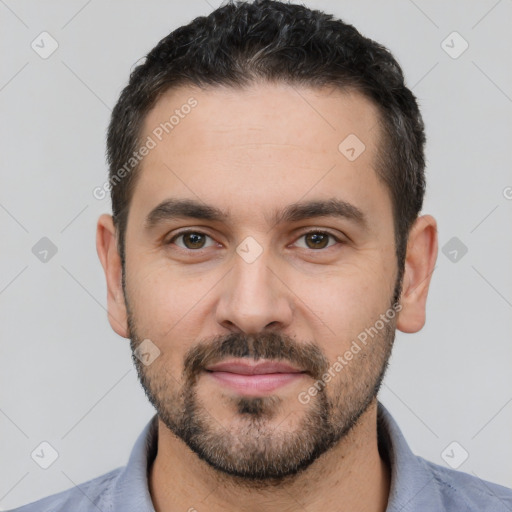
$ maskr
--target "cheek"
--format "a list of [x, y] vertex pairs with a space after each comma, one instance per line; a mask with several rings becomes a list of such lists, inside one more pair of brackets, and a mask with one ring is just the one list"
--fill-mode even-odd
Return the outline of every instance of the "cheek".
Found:
[[339, 355], [344, 353], [361, 332], [370, 327], [387, 311], [392, 297], [388, 287], [393, 275], [382, 275], [382, 270], [376, 271], [377, 262], [370, 263], [367, 259], [365, 265], [352, 265], [310, 279], [303, 275], [296, 280], [292, 288], [300, 300], [296, 300], [298, 314], [305, 318], [308, 325], [314, 325], [315, 339], [321, 346], [328, 359], [332, 361]]
[[127, 264], [127, 277], [126, 282], [128, 295], [132, 312], [137, 322], [139, 329], [144, 328], [150, 331], [155, 336], [161, 336], [170, 330], [177, 321], [184, 316], [189, 307], [187, 297], [187, 293], [194, 283], [187, 283], [191, 286], [186, 286], [182, 283], [173, 279], [169, 270], [165, 265], [141, 259], [137, 264], [130, 267]]
[[203, 332], [208, 317], [212, 312], [211, 301], [215, 285], [221, 276], [213, 271], [206, 274], [185, 275], [176, 270], [169, 261], [157, 261], [140, 257], [130, 273], [127, 272], [127, 292], [138, 335], [152, 339], [160, 346], [161, 350], [172, 349], [174, 358], [176, 354], [182, 358], [185, 351], [196, 343]]

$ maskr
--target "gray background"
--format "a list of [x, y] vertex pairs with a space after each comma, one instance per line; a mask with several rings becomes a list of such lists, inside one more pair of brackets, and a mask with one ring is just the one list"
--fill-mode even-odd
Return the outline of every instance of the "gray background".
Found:
[[[1, 439], [0, 508], [5, 510], [68, 488], [125, 464], [136, 437], [154, 412], [144, 395], [131, 362], [129, 342], [117, 336], [107, 323], [105, 281], [95, 250], [96, 217], [110, 209], [108, 199], [96, 200], [91, 192], [106, 181], [105, 134], [109, 116], [132, 66], [170, 31], [221, 4], [216, 0], [138, 2], [72, 1], [35, 2], [0, 0], [1, 40], [0, 102], [2, 117], [0, 128], [1, 159], [0, 218], [2, 233], [0, 289], [0, 433]], [[449, 462], [460, 461], [465, 449], [470, 455], [458, 469], [512, 488], [512, 313], [512, 175], [511, 170], [512, 54], [512, 1], [397, 1], [377, 2], [355, 1], [306, 1], [306, 5], [322, 8], [355, 25], [363, 34], [385, 44], [402, 64], [408, 85], [418, 97], [427, 127], [428, 187], [424, 210], [438, 219], [440, 250], [427, 305], [427, 325], [417, 334], [398, 333], [392, 360], [380, 397], [394, 415], [415, 452], [439, 464], [448, 465], [441, 455], [452, 441], [457, 442]], [[47, 441], [59, 452], [59, 459], [44, 471], [29, 456], [42, 441]], [[60, 46], [45, 60], [30, 47], [42, 31], [48, 31]], [[441, 43], [456, 30], [470, 46], [456, 59], [447, 54]], [[42, 237], [50, 238], [58, 252], [44, 263], [31, 250]], [[469, 249], [452, 262], [441, 250], [454, 236]], [[461, 50], [461, 39], [447, 39], [452, 53]]]

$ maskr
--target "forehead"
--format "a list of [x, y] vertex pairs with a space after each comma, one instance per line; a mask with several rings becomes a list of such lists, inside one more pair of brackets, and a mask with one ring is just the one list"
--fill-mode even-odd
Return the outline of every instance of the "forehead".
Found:
[[379, 128], [377, 107], [361, 94], [332, 88], [315, 89], [283, 84], [258, 83], [244, 89], [214, 86], [203, 89], [190, 86], [170, 90], [163, 95], [145, 118], [141, 134], [141, 141], [153, 140], [152, 148], [143, 159], [132, 202], [131, 210], [146, 210], [171, 197], [184, 197], [202, 200], [226, 210], [229, 205], [245, 207], [245, 213], [250, 215], [247, 206], [258, 206], [263, 216], [278, 205], [285, 206], [306, 197], [317, 199], [336, 196], [357, 201], [362, 209], [391, 208], [388, 192], [377, 176], [374, 164], [378, 147]]
[[157, 139], [162, 138], [171, 144], [175, 142], [172, 149], [175, 154], [182, 153], [200, 145], [202, 150], [217, 149], [223, 146], [237, 144], [267, 144], [295, 146], [298, 151], [329, 152], [337, 148], [342, 139], [351, 133], [358, 134], [367, 147], [372, 146], [377, 135], [378, 108], [359, 92], [331, 87], [316, 88], [302, 87], [281, 83], [260, 82], [244, 88], [213, 86], [202, 89], [182, 86], [164, 93], [146, 117], [143, 124], [142, 135], [154, 135]]

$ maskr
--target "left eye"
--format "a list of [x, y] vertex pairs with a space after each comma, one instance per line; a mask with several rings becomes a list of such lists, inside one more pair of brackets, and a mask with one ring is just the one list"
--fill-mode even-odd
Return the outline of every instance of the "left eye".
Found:
[[306, 240], [306, 249], [312, 249], [316, 250], [320, 249], [324, 249], [335, 244], [327, 245], [329, 238], [333, 239], [336, 243], [341, 241], [336, 237], [330, 233], [321, 231], [311, 231], [303, 234], [299, 238], [299, 240], [303, 238]]

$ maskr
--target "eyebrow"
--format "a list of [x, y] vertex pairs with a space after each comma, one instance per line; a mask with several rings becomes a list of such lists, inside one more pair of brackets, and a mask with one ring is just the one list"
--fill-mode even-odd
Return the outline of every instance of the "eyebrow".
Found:
[[[366, 231], [369, 227], [368, 221], [363, 211], [354, 205], [338, 198], [332, 198], [325, 200], [315, 200], [292, 203], [281, 210], [275, 212], [270, 219], [272, 225], [289, 222], [295, 222], [320, 217], [333, 217], [346, 219], [353, 222]], [[145, 220], [145, 228], [149, 230], [166, 221], [189, 218], [228, 223], [230, 215], [218, 208], [193, 199], [185, 199], [171, 198], [163, 201], [148, 214]]]

